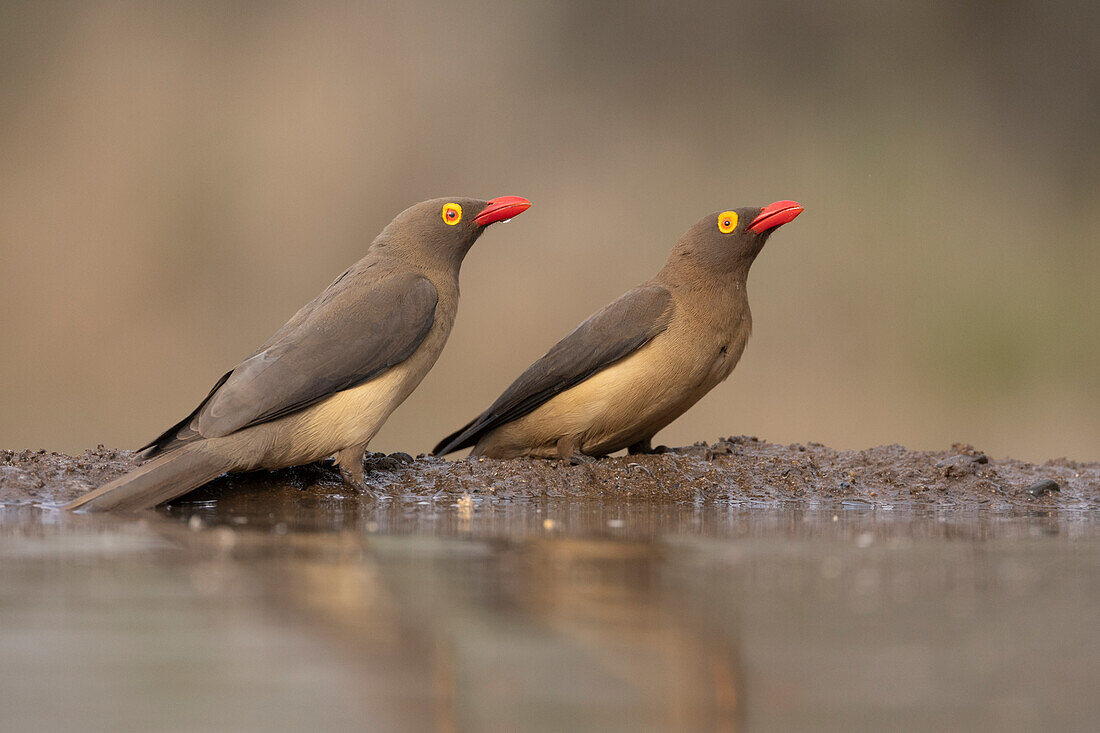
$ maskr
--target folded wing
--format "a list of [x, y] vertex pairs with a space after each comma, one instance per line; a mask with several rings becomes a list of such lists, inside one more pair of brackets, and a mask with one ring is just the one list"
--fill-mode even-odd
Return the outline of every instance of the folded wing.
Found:
[[433, 454], [442, 455], [475, 445], [482, 437], [498, 427], [527, 415], [558, 394], [574, 386], [639, 349], [666, 329], [671, 315], [671, 296], [665, 288], [656, 284], [646, 284], [629, 291], [590, 317], [533, 364], [482, 414], [459, 430], [443, 439], [434, 449]]
[[195, 439], [218, 437], [301, 410], [336, 393], [370, 380], [412, 355], [431, 329], [439, 294], [428, 279], [415, 273], [389, 271], [374, 264], [351, 268], [299, 312], [259, 350], [221, 378], [204, 401], [188, 417], [143, 448], [147, 458], [172, 447]]

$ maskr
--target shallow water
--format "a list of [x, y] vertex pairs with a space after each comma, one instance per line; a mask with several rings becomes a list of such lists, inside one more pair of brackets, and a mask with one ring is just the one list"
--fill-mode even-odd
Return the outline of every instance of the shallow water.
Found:
[[379, 503], [278, 489], [266, 494], [179, 505], [137, 518], [68, 515], [31, 507], [0, 507], [0, 722], [4, 730], [236, 730], [849, 730], [853, 729], [1086, 730], [1100, 715], [1096, 684], [1100, 667], [1100, 533], [1091, 512], [992, 513], [869, 509], [857, 502], [753, 509], [720, 502], [674, 504], [638, 501], [396, 499]]

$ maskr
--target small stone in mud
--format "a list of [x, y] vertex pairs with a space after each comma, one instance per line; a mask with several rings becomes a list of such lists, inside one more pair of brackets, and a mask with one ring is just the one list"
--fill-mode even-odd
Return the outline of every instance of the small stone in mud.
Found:
[[1058, 483], [1051, 479], [1044, 479], [1033, 484], [1025, 489], [1025, 493], [1035, 497], [1042, 496], [1050, 492], [1060, 492], [1060, 487]]
[[948, 478], [973, 473], [978, 465], [988, 464], [988, 457], [982, 453], [975, 454], [963, 453], [936, 462], [936, 467], [942, 468], [944, 477]]
[[389, 455], [382, 453], [373, 453], [367, 452], [365, 459], [365, 466], [368, 470], [377, 471], [393, 471], [406, 465], [413, 462], [412, 457], [405, 453], [396, 453]]

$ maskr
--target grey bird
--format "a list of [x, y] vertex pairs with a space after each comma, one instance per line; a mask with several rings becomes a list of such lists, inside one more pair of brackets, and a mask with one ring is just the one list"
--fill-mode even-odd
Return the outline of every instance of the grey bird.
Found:
[[304, 464], [335, 455], [344, 479], [365, 490], [363, 458], [366, 447], [393, 410], [406, 399], [436, 362], [450, 333], [457, 311], [460, 265], [471, 246], [491, 223], [510, 219], [532, 205], [524, 198], [508, 196], [487, 201], [467, 198], [440, 198], [416, 204], [394, 218], [368, 248], [367, 253], [303, 308], [255, 352], [222, 377], [193, 412], [139, 451], [144, 462], [136, 469], [66, 505], [65, 509], [138, 510], [176, 498], [226, 472], [272, 469]]
[[793, 201], [778, 201], [767, 206], [729, 210], [706, 216], [680, 238], [664, 266], [653, 279], [638, 285], [583, 322], [517, 378], [486, 411], [434, 447], [436, 456], [473, 446], [471, 455], [499, 458], [532, 456], [581, 462], [626, 448], [631, 453], [652, 452], [652, 437], [695, 404], [701, 397], [729, 376], [746, 346], [752, 327], [746, 284], [749, 268], [775, 229], [799, 216], [804, 207]]

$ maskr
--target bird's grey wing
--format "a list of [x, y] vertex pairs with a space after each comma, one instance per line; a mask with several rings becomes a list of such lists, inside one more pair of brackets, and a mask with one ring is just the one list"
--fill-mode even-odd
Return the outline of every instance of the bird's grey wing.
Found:
[[672, 312], [672, 297], [665, 288], [656, 284], [645, 284], [631, 290], [590, 317], [533, 364], [483, 413], [464, 427], [442, 440], [433, 451], [438, 456], [474, 445], [481, 437], [502, 425], [525, 416], [558, 394], [578, 384], [597, 372], [636, 351], [666, 329]]
[[367, 269], [349, 271], [297, 314], [264, 347], [226, 374], [192, 414], [152, 443], [147, 458], [172, 445], [199, 437], [221, 437], [247, 426], [269, 421], [313, 404], [333, 394], [369, 380], [412, 355], [431, 329], [439, 296], [429, 279], [417, 274]]

